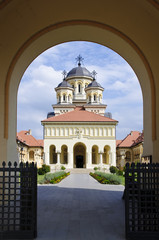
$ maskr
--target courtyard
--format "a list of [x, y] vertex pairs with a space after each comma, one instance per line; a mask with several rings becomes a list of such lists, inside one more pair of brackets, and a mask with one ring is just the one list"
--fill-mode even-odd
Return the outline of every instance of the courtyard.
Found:
[[122, 198], [124, 186], [118, 185], [111, 185], [101, 184], [87, 174], [80, 173], [82, 174], [72, 174], [56, 185], [44, 185], [38, 186], [38, 233], [37, 240], [52, 240], [50, 239], [59, 240], [95, 240], [99, 239], [118, 240], [125, 240], [125, 227], [124, 202]]

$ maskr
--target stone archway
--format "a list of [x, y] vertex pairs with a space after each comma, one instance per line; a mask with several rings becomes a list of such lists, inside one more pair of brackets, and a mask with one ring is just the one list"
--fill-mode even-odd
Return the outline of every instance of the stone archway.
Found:
[[82, 143], [76, 143], [74, 146], [73, 150], [74, 160], [74, 168], [86, 168], [86, 146]]
[[[135, 72], [139, 80], [142, 89], [144, 106], [144, 155], [153, 155], [153, 161], [158, 161], [159, 152], [158, 151], [158, 140], [159, 132], [156, 127], [156, 123], [159, 109], [156, 105], [159, 101], [156, 97], [158, 86], [157, 81], [159, 74], [156, 64], [158, 55], [158, 44], [159, 36], [157, 33], [158, 26], [156, 18], [152, 17], [154, 13], [155, 9], [146, 1], [140, 4], [136, 1], [132, 1], [128, 6], [126, 0], [118, 7], [118, 3], [114, 4], [106, 1], [102, 2], [102, 9], [107, 9], [107, 14], [101, 13], [99, 18], [93, 13], [101, 8], [99, 2], [87, 3], [85, 9], [93, 8], [89, 15], [79, 6], [78, 13], [75, 4], [67, 5], [65, 11], [61, 10], [58, 1], [50, 1], [47, 5], [40, 1], [34, 1], [22, 3], [18, 5], [16, 1], [9, 1], [9, 3], [3, 6], [1, 14], [6, 20], [3, 24], [3, 32], [1, 38], [1, 62], [3, 63], [0, 67], [2, 83], [2, 87], [0, 90], [1, 111], [0, 126], [1, 130], [0, 135], [1, 140], [0, 159], [8, 161], [17, 159], [15, 137], [16, 139], [16, 116], [17, 92], [19, 83], [24, 72], [31, 62], [41, 53], [45, 50], [59, 43], [76, 40], [90, 41], [98, 43], [108, 47], [120, 54], [131, 66]], [[138, 24], [134, 25], [134, 13], [139, 12]], [[69, 9], [70, 14], [66, 16], [68, 5]], [[7, 12], [13, 13], [8, 15], [7, 20], [5, 17]], [[147, 15], [147, 10], [151, 10], [151, 14]], [[125, 29], [123, 21], [128, 23]], [[150, 42], [153, 47], [150, 54]], [[41, 18], [41, 14], [45, 14], [45, 18]], [[12, 11], [17, 12], [21, 14], [16, 14]], [[57, 11], [54, 15], [52, 11]], [[134, 35], [134, 31], [139, 33]], [[9, 43], [12, 38], [12, 44]], [[36, 12], [36, 14], [31, 13]]]

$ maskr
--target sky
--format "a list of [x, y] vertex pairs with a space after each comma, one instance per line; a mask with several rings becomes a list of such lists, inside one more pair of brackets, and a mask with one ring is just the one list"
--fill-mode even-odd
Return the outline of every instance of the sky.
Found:
[[84, 59], [82, 63], [82, 66], [87, 68], [91, 73], [94, 69], [97, 72], [96, 79], [104, 88], [103, 97], [103, 103], [107, 105], [106, 112], [112, 112], [112, 118], [119, 121], [116, 130], [116, 139], [122, 139], [128, 135], [132, 131], [143, 131], [143, 102], [141, 88], [138, 80], [134, 72], [128, 63], [118, 54], [112, 50], [104, 46], [90, 42], [75, 42], [69, 42], [57, 45], [47, 50], [40, 55], [29, 65], [22, 78], [19, 86], [18, 93], [17, 118], [17, 131], [32, 129], [32, 135], [38, 139], [43, 139], [43, 128], [40, 121], [46, 119], [47, 113], [53, 111], [52, 104], [56, 104], [56, 96], [55, 87], [62, 81], [63, 77], [62, 73], [65, 69], [68, 73], [73, 68], [77, 66], [76, 57], [80, 54]]

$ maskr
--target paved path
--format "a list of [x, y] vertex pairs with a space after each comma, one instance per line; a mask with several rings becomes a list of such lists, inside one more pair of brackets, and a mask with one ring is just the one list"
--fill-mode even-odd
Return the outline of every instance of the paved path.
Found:
[[72, 174], [57, 185], [38, 186], [38, 235], [37, 240], [125, 240], [124, 231], [124, 204], [122, 197], [124, 186], [106, 185], [100, 184], [93, 178], [86, 174]]

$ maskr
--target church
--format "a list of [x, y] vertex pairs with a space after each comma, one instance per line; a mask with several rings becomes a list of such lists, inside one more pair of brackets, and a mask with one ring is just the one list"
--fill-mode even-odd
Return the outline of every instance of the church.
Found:
[[116, 166], [116, 126], [118, 121], [111, 118], [111, 114], [105, 112], [107, 105], [102, 104], [102, 99], [104, 88], [96, 81], [96, 71], [91, 72], [82, 65], [83, 58], [80, 55], [76, 58], [77, 62], [77, 66], [68, 72], [64, 71], [63, 74], [63, 81], [55, 88], [57, 100], [57, 104], [52, 105], [54, 111], [47, 114], [47, 119], [41, 121], [44, 129], [44, 160], [45, 164], [50, 165], [53, 170], [63, 166], [68, 169], [77, 168], [82, 168], [93, 169], [94, 167], [98, 167], [108, 169], [111, 165]]

